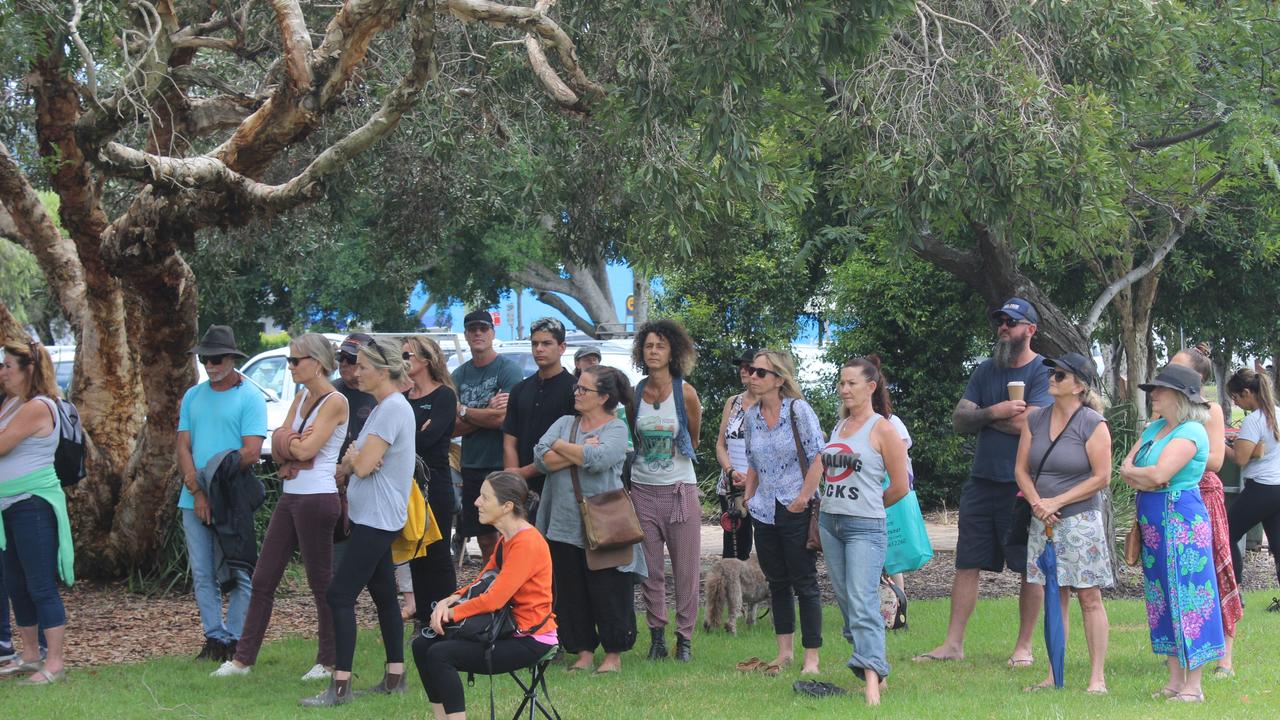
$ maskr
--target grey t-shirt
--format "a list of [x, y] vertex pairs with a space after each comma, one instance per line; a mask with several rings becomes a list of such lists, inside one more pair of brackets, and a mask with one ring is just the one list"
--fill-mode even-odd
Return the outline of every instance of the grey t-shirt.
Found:
[[[1265, 485], [1280, 485], [1280, 442], [1276, 442], [1266, 419], [1266, 416], [1260, 408], [1248, 414], [1242, 423], [1238, 439], [1264, 444], [1264, 454], [1260, 457], [1252, 459], [1242, 469], [1243, 478]], [[1280, 413], [1279, 407], [1276, 413]]]
[[[492, 397], [500, 392], [510, 392], [524, 377], [518, 364], [506, 356], [498, 355], [493, 361], [482, 367], [477, 367], [469, 360], [454, 370], [452, 376], [458, 391], [459, 402], [469, 408], [486, 408]], [[461, 467], [469, 469], [492, 469], [504, 467], [502, 429], [481, 428], [462, 438]]]
[[[1018, 368], [1001, 368], [990, 358], [975, 368], [962, 398], [973, 402], [980, 408], [986, 408], [1009, 399], [1006, 385], [1011, 381], [1021, 381], [1025, 383], [1024, 399], [1028, 406], [1047, 407], [1053, 402], [1048, 392], [1048, 369], [1043, 363], [1043, 358], [1037, 354], [1030, 362]], [[976, 450], [971, 469], [971, 476], [997, 482], [1015, 483], [1013, 471], [1020, 435], [1005, 433], [989, 425], [979, 430]]]
[[[1028, 471], [1035, 482], [1037, 494], [1046, 499], [1062, 495], [1093, 475], [1086, 449], [1086, 443], [1099, 424], [1106, 421], [1101, 414], [1089, 407], [1082, 407], [1063, 430], [1056, 445], [1045, 460], [1045, 454], [1051, 444], [1050, 429], [1052, 406], [1033, 410], [1028, 416], [1028, 424], [1033, 438], [1028, 455]], [[1101, 509], [1100, 495], [1096, 493], [1091, 497], [1060, 508], [1059, 515], [1063, 518], [1088, 511]], [[1037, 479], [1036, 472], [1043, 459], [1043, 467]]]
[[387, 531], [400, 531], [407, 521], [407, 507], [415, 466], [415, 430], [414, 416], [411, 406], [401, 393], [391, 393], [373, 409], [354, 444], [357, 449], [362, 449], [370, 436], [379, 437], [389, 445], [382, 459], [381, 466], [365, 477], [353, 477], [349, 479], [347, 494], [349, 505], [349, 518], [351, 522]]

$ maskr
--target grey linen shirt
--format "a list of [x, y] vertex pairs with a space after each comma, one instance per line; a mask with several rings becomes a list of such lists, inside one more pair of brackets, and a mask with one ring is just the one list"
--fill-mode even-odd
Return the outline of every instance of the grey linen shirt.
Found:
[[[578, 476], [584, 498], [622, 487], [621, 473], [626, 454], [629, 429], [623, 421], [614, 419], [590, 432], [579, 429], [576, 440], [571, 435], [575, 416], [564, 416], [555, 421], [534, 447], [534, 465], [547, 476], [537, 511], [536, 526], [548, 540], [585, 548], [582, 519], [573, 489], [571, 468], [550, 471], [544, 463], [544, 458], [557, 438], [583, 445], [584, 464], [578, 468]], [[618, 571], [645, 574], [645, 564], [640, 545], [634, 545], [632, 563], [618, 567]], [[599, 445], [585, 445], [585, 441], [593, 436], [599, 438]]]

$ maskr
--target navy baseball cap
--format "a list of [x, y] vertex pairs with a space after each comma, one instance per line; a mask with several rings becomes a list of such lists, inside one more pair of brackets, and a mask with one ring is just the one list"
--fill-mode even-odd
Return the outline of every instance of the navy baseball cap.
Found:
[[482, 310], [475, 310], [466, 314], [464, 318], [464, 328], [468, 327], [474, 324], [486, 324], [489, 328], [493, 328], [493, 320], [491, 315], [488, 311]]
[[1032, 324], [1038, 324], [1039, 320], [1038, 313], [1033, 304], [1023, 298], [1013, 297], [1006, 301], [1001, 307], [990, 314], [991, 319], [996, 319], [999, 315], [1005, 315], [1015, 320], [1025, 321]]

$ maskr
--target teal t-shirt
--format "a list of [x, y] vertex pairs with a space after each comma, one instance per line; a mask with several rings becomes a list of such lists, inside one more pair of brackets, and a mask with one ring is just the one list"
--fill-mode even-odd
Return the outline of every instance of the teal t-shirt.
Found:
[[1150, 424], [1141, 436], [1139, 450], [1134, 457], [1134, 464], [1138, 467], [1148, 467], [1156, 464], [1164, 449], [1171, 440], [1178, 438], [1189, 440], [1195, 444], [1196, 452], [1192, 459], [1170, 479], [1169, 487], [1157, 492], [1179, 491], [1198, 488], [1207, 463], [1209, 451], [1209, 441], [1206, 429], [1201, 423], [1193, 421], [1183, 422], [1162, 438], [1155, 440], [1156, 436], [1166, 427], [1167, 422], [1162, 418]]
[[[459, 402], [470, 408], [486, 408], [492, 397], [500, 392], [509, 392], [524, 378], [519, 365], [508, 357], [499, 354], [493, 361], [482, 367], [476, 367], [470, 360], [453, 370], [452, 377], [457, 388]], [[470, 469], [500, 469], [504, 466], [503, 451], [503, 434], [501, 429], [482, 428], [462, 438], [461, 468]]]
[[[250, 382], [242, 380], [237, 386], [224, 391], [214, 391], [207, 381], [188, 389], [181, 403], [178, 430], [189, 432], [191, 439], [191, 448], [195, 467], [198, 471], [215, 455], [225, 450], [241, 448], [243, 436], [259, 436], [264, 438], [268, 435], [266, 403], [262, 392]], [[194, 509], [194, 498], [183, 484], [177, 506], [182, 509]]]

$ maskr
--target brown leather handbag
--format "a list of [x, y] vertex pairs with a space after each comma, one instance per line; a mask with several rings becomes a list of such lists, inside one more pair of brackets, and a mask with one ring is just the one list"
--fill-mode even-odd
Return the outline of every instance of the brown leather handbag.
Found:
[[[821, 552], [822, 548], [818, 523], [819, 501], [816, 496], [809, 500], [807, 508], [809, 513], [806, 543], [806, 550]], [[808, 466], [806, 456], [799, 435], [795, 411], [794, 400], [792, 410], [790, 414], [790, 423], [797, 452], [797, 459], [802, 478], [806, 475]]]
[[[610, 490], [588, 497], [584, 497], [578, 475], [578, 465], [570, 465], [570, 473], [574, 492], [583, 524], [588, 566], [593, 570], [619, 566], [627, 563], [632, 557], [632, 546], [641, 541], [644, 537], [631, 497], [625, 488]], [[575, 419], [571, 431], [571, 441], [576, 443], [580, 419]]]
[[1124, 561], [1130, 566], [1136, 566], [1140, 564], [1141, 556], [1141, 534], [1139, 524], [1136, 517], [1125, 539], [1124, 546]]

